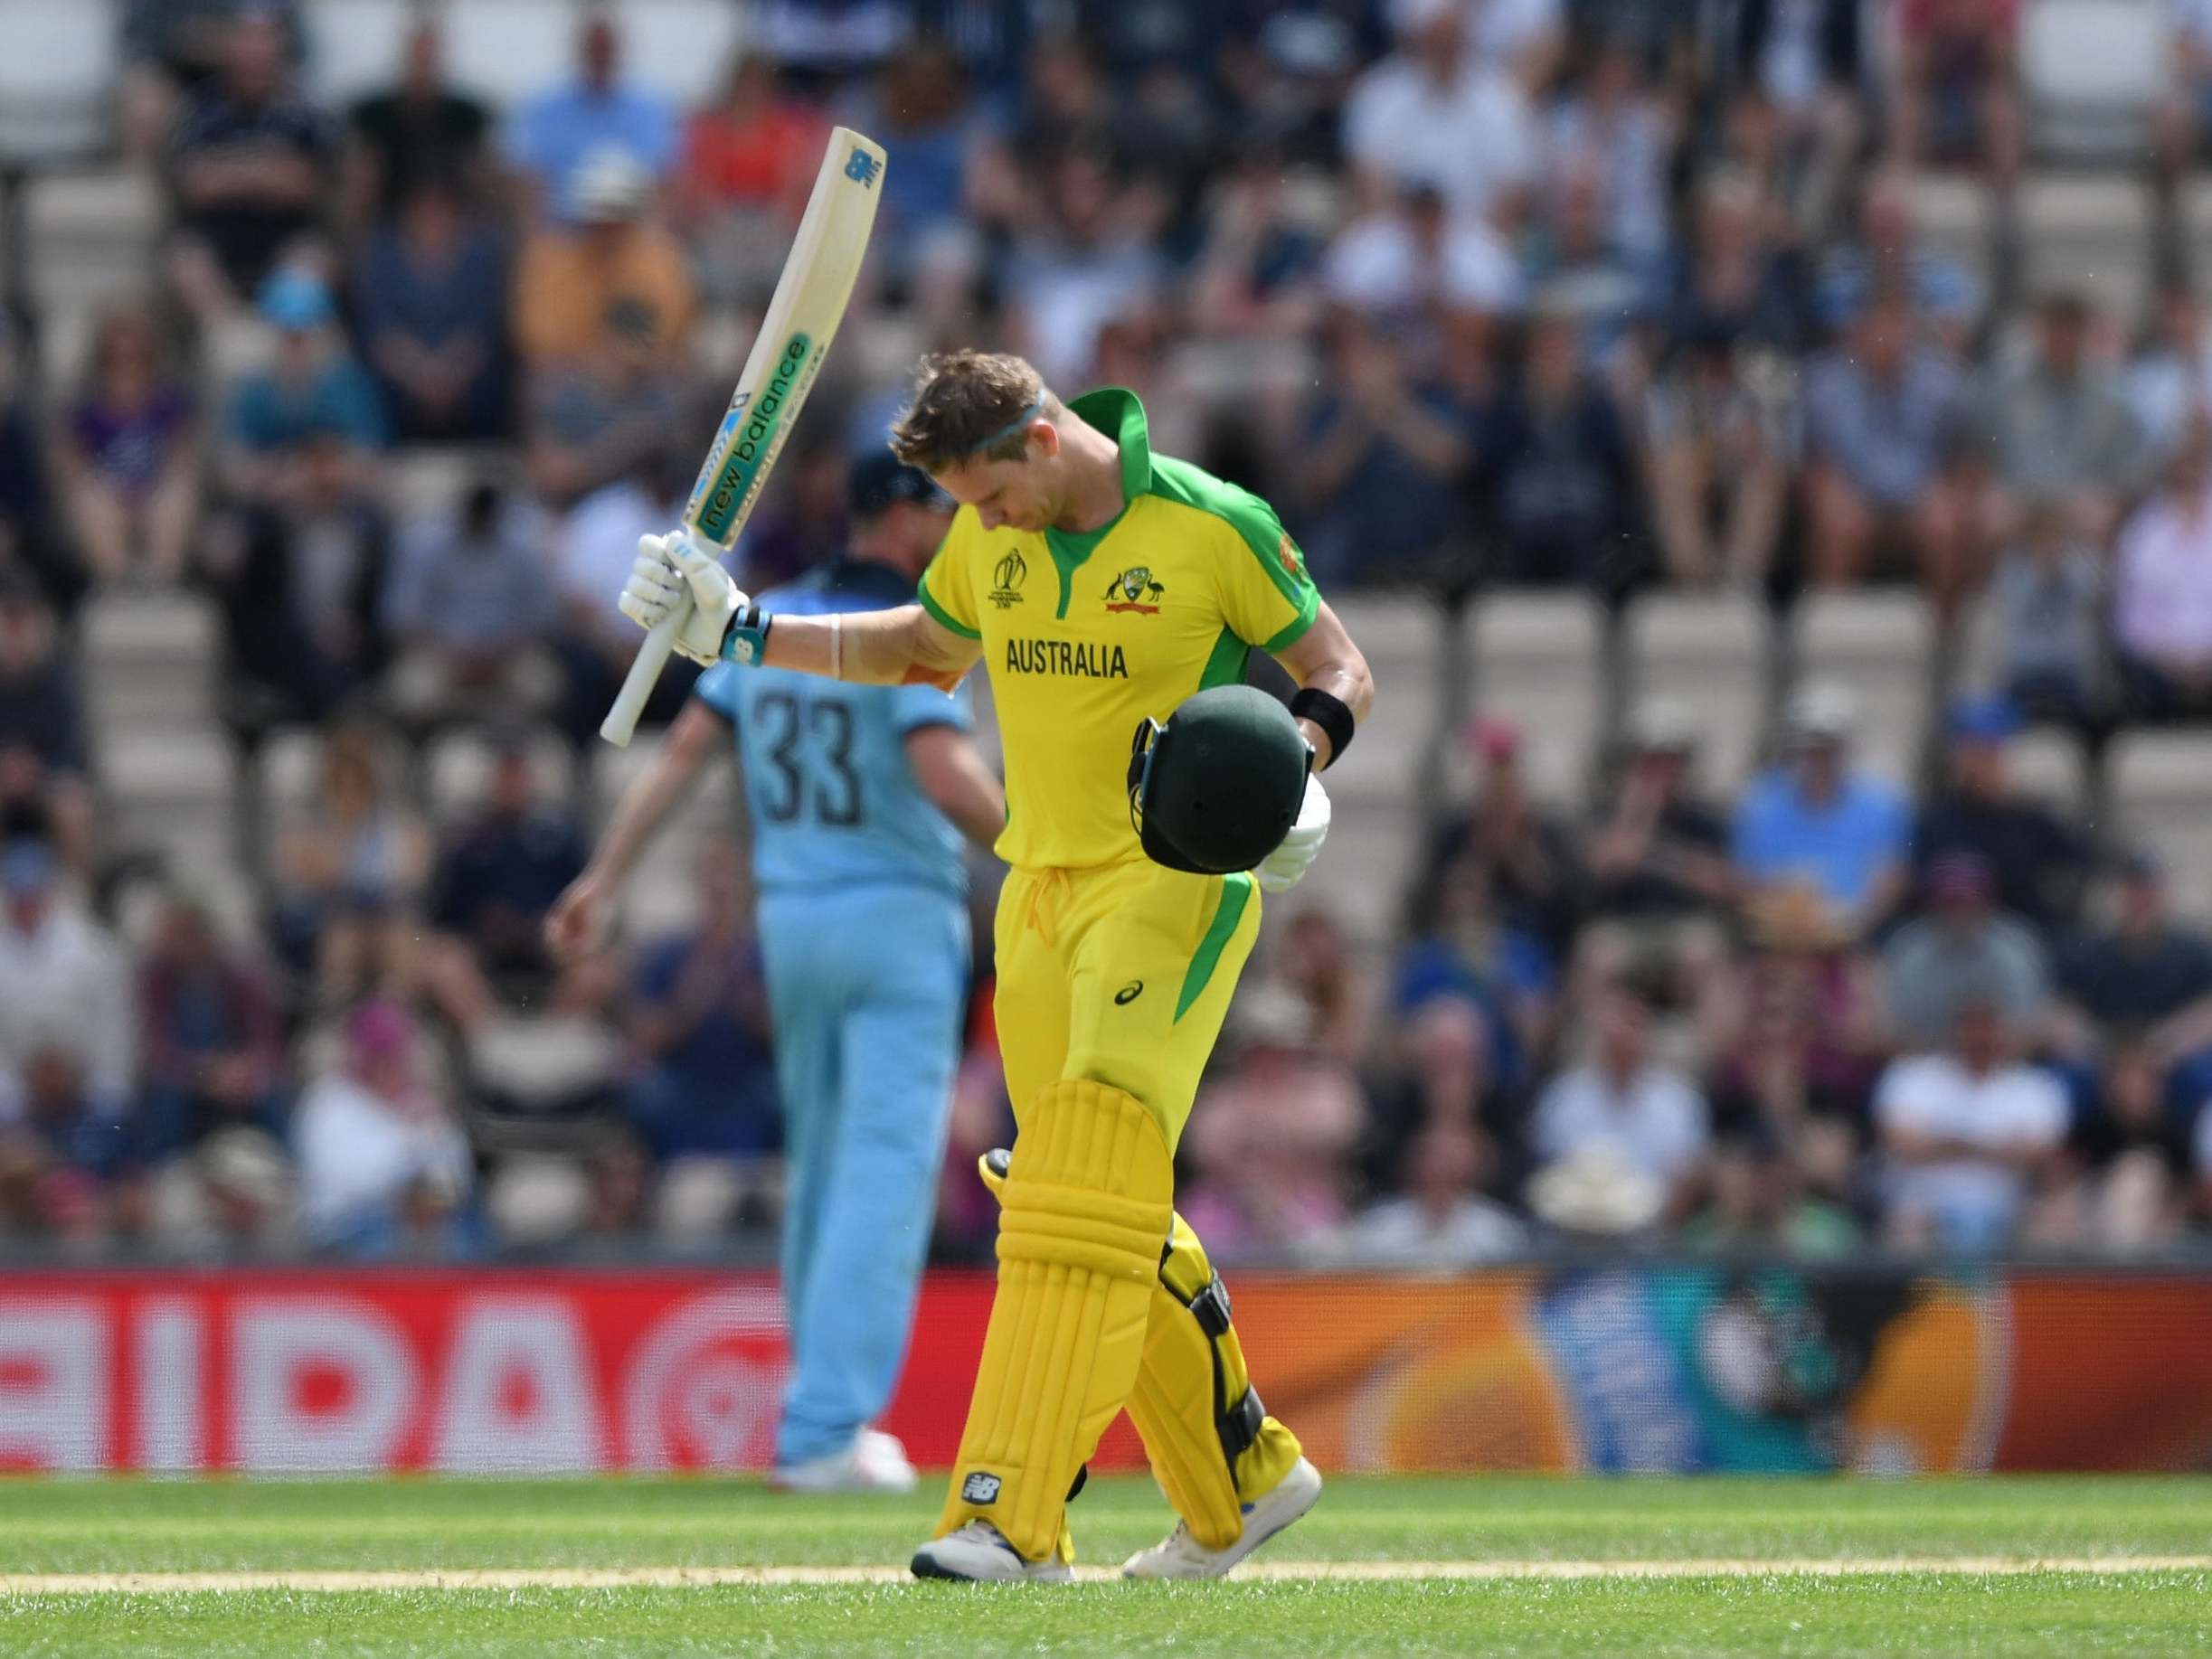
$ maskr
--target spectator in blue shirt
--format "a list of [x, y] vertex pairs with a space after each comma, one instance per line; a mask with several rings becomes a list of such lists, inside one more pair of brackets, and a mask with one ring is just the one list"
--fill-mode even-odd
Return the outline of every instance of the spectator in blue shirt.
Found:
[[1303, 433], [1305, 462], [1296, 485], [1307, 506], [1300, 538], [1319, 581], [1357, 585], [1408, 580], [1429, 571], [1449, 556], [1453, 528], [1463, 517], [1463, 499], [1479, 415], [1475, 408], [1411, 362], [1404, 346], [1347, 307], [1330, 320], [1328, 391], [1312, 410]]
[[506, 255], [491, 224], [464, 213], [460, 195], [449, 183], [430, 180], [408, 197], [398, 221], [373, 234], [356, 269], [354, 306], [360, 336], [402, 440], [419, 442], [492, 440], [513, 435], [506, 321], [508, 277]]
[[1890, 913], [1904, 890], [1913, 826], [1910, 808], [1901, 791], [1849, 766], [1849, 745], [1856, 712], [1850, 694], [1839, 685], [1814, 683], [1798, 693], [1788, 710], [1789, 759], [1754, 780], [1738, 806], [1733, 831], [1733, 858], [1754, 890], [1808, 884], [1861, 930]]
[[328, 289], [319, 278], [300, 269], [286, 269], [270, 278], [260, 296], [261, 315], [279, 332], [275, 360], [269, 368], [241, 380], [229, 407], [222, 479], [232, 502], [248, 506], [283, 508], [297, 505], [304, 496], [307, 451], [316, 439], [336, 439], [345, 452], [346, 477], [355, 485], [366, 482], [371, 455], [387, 441], [383, 412], [374, 384], [360, 363], [346, 351], [336, 329], [336, 314]]
[[1983, 297], [1975, 279], [1962, 265], [1924, 244], [1914, 224], [1910, 176], [1886, 170], [1870, 174], [1860, 190], [1854, 234], [1822, 258], [1815, 287], [1815, 307], [1822, 328], [1839, 333], [1855, 325], [1880, 294], [1902, 295], [1932, 336], [1952, 351], [1961, 350], [1982, 308]]
[[1932, 348], [1914, 344], [1914, 318], [1903, 300], [1888, 297], [1863, 313], [1846, 344], [1814, 361], [1807, 375], [1803, 403], [1810, 462], [1806, 480], [1811, 574], [1821, 584], [1849, 585], [1882, 566], [1922, 575], [1941, 604], [1960, 598], [1963, 582], [1969, 513], [1959, 456], [1966, 412], [1964, 388], [1956, 369]]
[[559, 617], [560, 590], [548, 578], [544, 551], [547, 533], [542, 514], [488, 476], [470, 485], [456, 510], [418, 522], [400, 538], [380, 605], [385, 630], [400, 649], [389, 692], [396, 711], [409, 721], [545, 713], [560, 688], [548, 650]]
[[526, 735], [520, 728], [502, 728], [492, 735], [495, 753], [487, 801], [443, 852], [433, 879], [430, 917], [438, 934], [424, 958], [430, 994], [459, 1030], [471, 1031], [494, 1013], [502, 1000], [514, 1006], [546, 1005], [562, 1012], [591, 1001], [606, 989], [596, 977], [562, 984], [545, 947], [543, 925], [547, 911], [583, 867], [589, 850], [573, 813], [545, 797], [533, 767]]
[[757, 938], [748, 926], [742, 865], [733, 848], [713, 843], [703, 858], [697, 885], [698, 922], [692, 932], [665, 938], [645, 948], [636, 972], [628, 1032], [643, 1064], [628, 1096], [632, 1125], [662, 1160], [688, 1155], [752, 1157], [773, 1153], [780, 1143], [780, 1110], [775, 1080], [765, 982]]
[[575, 81], [531, 99], [515, 114], [506, 144], [511, 163], [528, 183], [542, 210], [560, 216], [568, 213], [572, 176], [589, 156], [610, 149], [627, 152], [660, 178], [667, 174], [676, 156], [678, 130], [675, 109], [667, 100], [620, 81], [620, 38], [611, 15], [596, 8], [586, 13], [578, 35], [578, 71]]

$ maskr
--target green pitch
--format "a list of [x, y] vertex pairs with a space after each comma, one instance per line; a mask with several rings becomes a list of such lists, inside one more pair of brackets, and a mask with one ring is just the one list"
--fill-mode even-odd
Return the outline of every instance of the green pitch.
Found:
[[[901, 1565], [934, 1515], [936, 1494], [899, 1500], [789, 1500], [740, 1481], [0, 1483], [0, 1655], [631, 1654], [1111, 1655], [1688, 1654], [2203, 1653], [2212, 1643], [2212, 1479], [2002, 1480], [1999, 1482], [1346, 1480], [1253, 1563], [1361, 1563], [1367, 1573], [1483, 1570], [1519, 1576], [1251, 1581], [1212, 1585], [988, 1588], [903, 1582], [566, 1586], [526, 1581], [578, 1570]], [[1097, 1481], [1072, 1512], [1085, 1560], [1111, 1563], [1161, 1534], [1166, 1513], [1148, 1482]], [[251, 1574], [253, 1588], [118, 1588], [91, 1574]], [[315, 1575], [364, 1569], [409, 1575], [376, 1590], [309, 1588]], [[516, 1575], [497, 1588], [439, 1587], [435, 1575], [487, 1568]], [[1885, 1570], [1822, 1576], [1849, 1561], [1886, 1563]], [[45, 1575], [71, 1575], [68, 1594], [41, 1584]]]

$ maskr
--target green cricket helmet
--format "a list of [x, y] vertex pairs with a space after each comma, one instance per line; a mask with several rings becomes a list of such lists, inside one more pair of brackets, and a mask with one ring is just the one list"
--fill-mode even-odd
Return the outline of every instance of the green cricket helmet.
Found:
[[1264, 691], [1243, 683], [1202, 690], [1179, 704], [1165, 725], [1148, 718], [1136, 729], [1128, 776], [1132, 818], [1147, 856], [1165, 867], [1189, 872], [1221, 874], [1252, 869], [1282, 844], [1300, 811], [1314, 752], [1284, 705]]

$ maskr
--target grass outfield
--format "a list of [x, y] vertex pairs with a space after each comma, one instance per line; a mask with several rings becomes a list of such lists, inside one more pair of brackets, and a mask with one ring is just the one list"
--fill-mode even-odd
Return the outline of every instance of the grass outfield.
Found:
[[[789, 1500], [739, 1481], [0, 1483], [0, 1654], [594, 1654], [1109, 1655], [1717, 1654], [2212, 1653], [2212, 1480], [2121, 1478], [1888, 1484], [1791, 1480], [1602, 1482], [1346, 1478], [1254, 1563], [1360, 1563], [1363, 1579], [996, 1589], [901, 1582], [667, 1584], [670, 1569], [897, 1567], [927, 1529], [937, 1498]], [[1166, 1513], [1148, 1482], [1098, 1481], [1073, 1510], [1084, 1560], [1111, 1564], [1164, 1531]], [[251, 1574], [252, 1588], [129, 1588], [87, 1575]], [[371, 1570], [405, 1575], [375, 1590], [307, 1588], [314, 1575]], [[498, 1588], [438, 1586], [437, 1573], [507, 1569]], [[531, 1579], [607, 1569], [585, 1586]], [[71, 1575], [69, 1594], [41, 1585], [46, 1575]]]

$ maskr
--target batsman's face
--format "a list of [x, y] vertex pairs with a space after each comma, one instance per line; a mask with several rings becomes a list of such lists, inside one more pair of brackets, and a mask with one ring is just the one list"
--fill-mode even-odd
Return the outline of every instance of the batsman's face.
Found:
[[933, 476], [939, 485], [957, 502], [974, 508], [986, 532], [1007, 528], [1031, 533], [1043, 533], [1059, 514], [1059, 493], [1054, 486], [1055, 467], [1051, 457], [1040, 456], [1033, 441], [1027, 458], [1002, 461], [978, 460], [965, 462]]

